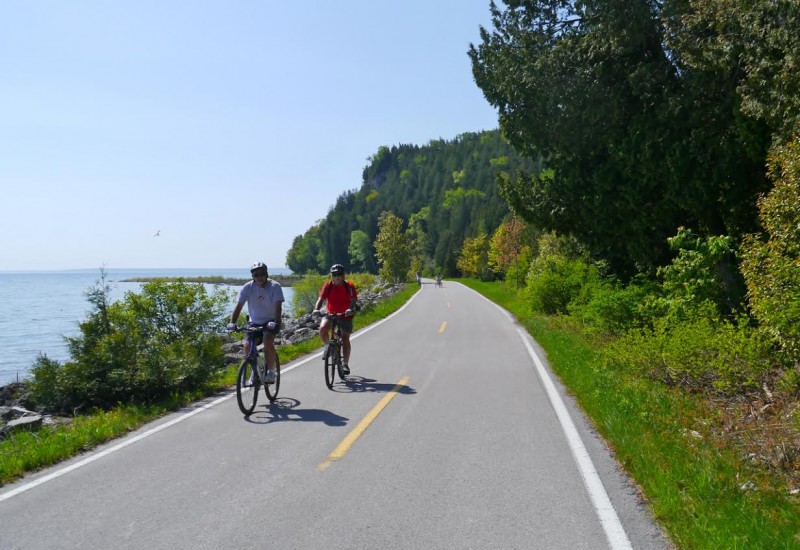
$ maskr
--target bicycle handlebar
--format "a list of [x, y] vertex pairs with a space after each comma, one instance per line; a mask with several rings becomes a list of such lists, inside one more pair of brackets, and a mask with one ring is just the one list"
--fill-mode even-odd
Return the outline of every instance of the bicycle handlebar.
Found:
[[254, 325], [242, 327], [238, 327], [235, 329], [229, 329], [229, 332], [237, 332], [256, 333], [260, 333], [264, 332], [267, 328], [266, 324], [262, 325]]

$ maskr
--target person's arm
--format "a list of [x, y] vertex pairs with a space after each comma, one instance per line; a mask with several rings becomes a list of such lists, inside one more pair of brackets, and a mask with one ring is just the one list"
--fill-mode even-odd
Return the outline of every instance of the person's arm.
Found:
[[242, 301], [241, 303], [237, 303], [231, 315], [230, 319], [230, 323], [235, 325], [237, 321], [243, 307], [244, 303]]
[[325, 300], [323, 296], [324, 296], [324, 292], [325, 286], [324, 284], [322, 288], [320, 291], [319, 296], [314, 306], [314, 311], [319, 311], [321, 308]]
[[356, 311], [357, 300], [358, 298], [357, 292], [354, 285], [350, 282], [348, 280], [347, 284], [350, 285], [352, 292], [350, 296], [351, 300], [350, 301], [350, 305], [349, 309], [354, 312]]

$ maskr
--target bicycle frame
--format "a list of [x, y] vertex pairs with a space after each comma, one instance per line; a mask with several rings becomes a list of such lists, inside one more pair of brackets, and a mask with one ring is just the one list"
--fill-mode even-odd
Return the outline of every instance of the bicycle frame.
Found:
[[[252, 412], [257, 402], [259, 387], [263, 387], [269, 401], [274, 402], [277, 397], [280, 385], [280, 360], [276, 349], [275, 353], [275, 359], [276, 377], [274, 382], [266, 383], [266, 372], [268, 365], [265, 350], [263, 358], [259, 352], [257, 342], [259, 335], [263, 334], [264, 326], [254, 325], [238, 330], [245, 332], [249, 350], [245, 357], [237, 375], [237, 400], [241, 411], [246, 415]], [[251, 375], [247, 375], [248, 368], [252, 370]]]

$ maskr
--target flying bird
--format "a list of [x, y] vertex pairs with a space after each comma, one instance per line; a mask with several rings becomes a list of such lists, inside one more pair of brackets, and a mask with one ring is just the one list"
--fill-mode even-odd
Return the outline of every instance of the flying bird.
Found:
[[160, 236], [160, 229], [156, 231], [156, 232], [153, 236], [153, 237], [157, 237]]

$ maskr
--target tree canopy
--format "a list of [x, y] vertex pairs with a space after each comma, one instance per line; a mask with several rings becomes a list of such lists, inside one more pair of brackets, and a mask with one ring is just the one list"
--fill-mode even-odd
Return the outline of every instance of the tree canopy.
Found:
[[[500, 190], [516, 212], [539, 228], [572, 234], [619, 273], [629, 274], [663, 265], [669, 258], [668, 238], [682, 225], [702, 235], [729, 235], [737, 240], [756, 227], [755, 197], [769, 189], [763, 166], [772, 137], [784, 121], [771, 120], [765, 97], [791, 90], [798, 77], [788, 75], [784, 53], [796, 49], [796, 40], [785, 34], [798, 10], [781, 1], [790, 21], [760, 23], [757, 29], [743, 30], [755, 17], [733, 15], [737, 10], [750, 15], [753, 3], [766, 13], [771, 2], [656, 0], [574, 2], [570, 0], [529, 0], [509, 2], [505, 10], [492, 5], [493, 30], [481, 29], [481, 43], [470, 48], [474, 77], [489, 102], [498, 109], [501, 129], [515, 147], [530, 157], [544, 156], [547, 171], [505, 178]], [[785, 75], [785, 82], [749, 91], [748, 85], [762, 73]], [[761, 39], [762, 48], [738, 42], [760, 31], [774, 31], [773, 40]], [[741, 51], [753, 65], [738, 66]]]
[[525, 159], [495, 130], [476, 133], [465, 133], [452, 140], [434, 140], [425, 146], [413, 145], [381, 146], [363, 170], [361, 188], [342, 193], [323, 219], [295, 239], [287, 257], [287, 266], [295, 272], [324, 272], [331, 263], [342, 263], [349, 269], [363, 269], [374, 273], [378, 271], [375, 244], [379, 229], [379, 218], [384, 211], [392, 212], [407, 223], [409, 239], [412, 245], [412, 262], [421, 267], [441, 269], [445, 274], [458, 274], [456, 264], [465, 239], [495, 230], [509, 212], [508, 204], [499, 194], [496, 179], [501, 174], [514, 175], [521, 167], [533, 172], [537, 166], [534, 161]]

